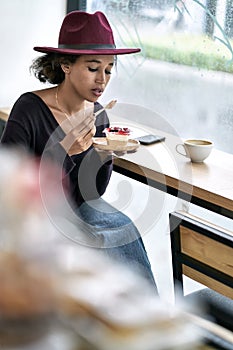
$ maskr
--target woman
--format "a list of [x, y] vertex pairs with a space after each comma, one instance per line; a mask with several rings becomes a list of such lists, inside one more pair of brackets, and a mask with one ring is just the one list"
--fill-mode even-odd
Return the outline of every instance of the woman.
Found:
[[34, 61], [31, 67], [38, 79], [42, 82], [48, 82], [56, 86], [26, 93], [19, 97], [12, 109], [8, 122], [1, 140], [2, 145], [20, 145], [42, 159], [51, 158], [61, 165], [63, 172], [62, 184], [69, 184], [69, 204], [75, 214], [72, 218], [80, 232], [85, 232], [84, 241], [79, 236], [70, 238], [80, 243], [101, 249], [108, 255], [130, 266], [137, 266], [148, 280], [155, 286], [154, 279], [142, 240], [136, 228], [127, 216], [113, 208], [101, 199], [101, 195], [105, 192], [112, 172], [112, 159], [108, 154], [98, 153], [93, 147], [92, 136], [103, 136], [103, 129], [109, 126], [107, 114], [103, 111], [95, 120], [94, 113], [102, 107], [97, 101], [104, 91], [110, 79], [116, 55], [139, 52], [141, 49], [116, 49], [111, 28], [104, 14], [100, 12], [90, 14], [80, 11], [75, 11], [68, 14], [64, 19], [60, 31], [58, 48], [46, 47], [35, 47], [34, 50], [45, 54]]

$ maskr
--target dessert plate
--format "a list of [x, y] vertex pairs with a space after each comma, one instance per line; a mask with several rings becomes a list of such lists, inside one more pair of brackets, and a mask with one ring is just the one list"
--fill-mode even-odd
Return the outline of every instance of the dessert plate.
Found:
[[134, 152], [136, 151], [140, 144], [138, 140], [133, 139], [129, 139], [127, 145], [125, 146], [121, 146], [121, 145], [114, 147], [111, 146], [107, 144], [107, 141], [105, 137], [94, 137], [93, 140], [93, 146], [98, 149], [100, 150], [116, 152], [128, 152], [126, 153]]

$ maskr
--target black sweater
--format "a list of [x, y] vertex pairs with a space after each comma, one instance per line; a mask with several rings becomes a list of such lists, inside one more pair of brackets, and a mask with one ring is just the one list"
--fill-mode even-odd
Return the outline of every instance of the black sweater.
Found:
[[[40, 97], [30, 92], [27, 92], [19, 97], [13, 107], [3, 134], [1, 140], [2, 145], [7, 146], [21, 146], [37, 157], [45, 157], [54, 161], [62, 167], [64, 171], [63, 181], [68, 182], [70, 191], [70, 197], [74, 203], [78, 206], [85, 200], [94, 199], [102, 195], [105, 191], [111, 175], [112, 169], [112, 159], [108, 158], [108, 161], [103, 164], [98, 154], [93, 147], [82, 153], [70, 157], [65, 151], [59, 142], [64, 138], [65, 134], [54, 117], [50, 110]], [[106, 113], [102, 112], [96, 119], [96, 136], [100, 137], [104, 136], [102, 132], [104, 128], [109, 126], [109, 121]], [[102, 107], [99, 103], [95, 103], [95, 112]]]

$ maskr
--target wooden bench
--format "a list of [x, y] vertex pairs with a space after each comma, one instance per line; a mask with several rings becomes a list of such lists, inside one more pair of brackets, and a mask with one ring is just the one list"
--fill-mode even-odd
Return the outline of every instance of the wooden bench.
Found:
[[199, 302], [204, 305], [211, 318], [215, 318], [217, 323], [233, 331], [233, 236], [233, 232], [211, 223], [200, 218], [181, 211], [170, 213], [170, 230], [172, 258], [173, 276], [175, 291], [175, 298], [180, 297], [184, 295], [183, 277], [185, 275], [207, 287], [201, 290], [185, 296], [185, 300]]
[[233, 232], [194, 216], [184, 212], [175, 212], [170, 214], [171, 242], [174, 284], [183, 291], [183, 274], [200, 283], [232, 299], [233, 299]]

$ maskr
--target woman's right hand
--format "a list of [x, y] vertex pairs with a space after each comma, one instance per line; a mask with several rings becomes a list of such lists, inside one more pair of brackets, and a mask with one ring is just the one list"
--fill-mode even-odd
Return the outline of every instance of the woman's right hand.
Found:
[[66, 132], [66, 136], [64, 138], [60, 143], [65, 150], [67, 154], [71, 156], [77, 154], [79, 154], [85, 151], [92, 145], [93, 141], [93, 136], [95, 135], [96, 129], [94, 122], [95, 120], [92, 112], [87, 118], [80, 123], [78, 117], [71, 117], [68, 121], [68, 118], [62, 125], [63, 130]]

